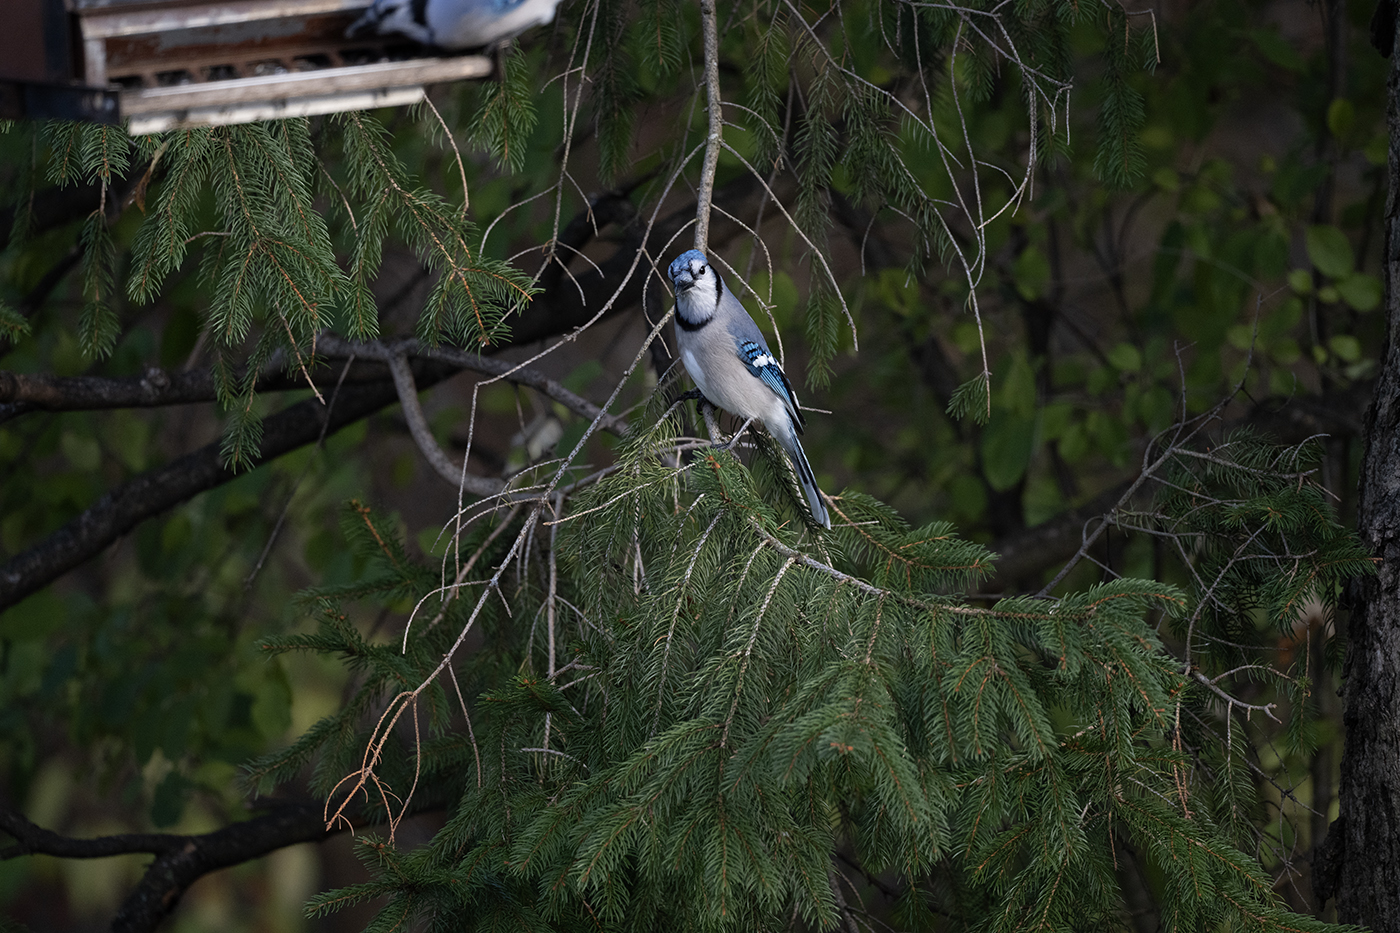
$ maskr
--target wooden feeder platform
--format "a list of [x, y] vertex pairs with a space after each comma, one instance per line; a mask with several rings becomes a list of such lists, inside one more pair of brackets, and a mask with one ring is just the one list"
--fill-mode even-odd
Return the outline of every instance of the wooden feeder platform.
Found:
[[426, 85], [487, 77], [495, 70], [492, 58], [479, 55], [438, 55], [391, 37], [345, 38], [346, 28], [366, 9], [367, 0], [3, 0], [18, 7], [18, 27], [10, 36], [0, 35], [0, 116], [62, 117], [112, 123], [127, 121], [128, 131], [135, 135], [186, 127], [220, 125], [409, 104], [424, 98]]

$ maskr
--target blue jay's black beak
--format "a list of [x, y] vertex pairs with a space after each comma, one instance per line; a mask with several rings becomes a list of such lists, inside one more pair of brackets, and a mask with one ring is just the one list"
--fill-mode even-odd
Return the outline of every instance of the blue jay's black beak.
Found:
[[673, 279], [673, 283], [674, 291], [678, 294], [687, 291], [695, 285], [693, 277], [687, 273], [685, 273]]

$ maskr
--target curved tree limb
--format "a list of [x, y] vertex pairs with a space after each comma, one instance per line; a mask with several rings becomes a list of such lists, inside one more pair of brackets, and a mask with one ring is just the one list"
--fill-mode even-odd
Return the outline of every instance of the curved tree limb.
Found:
[[[108, 492], [84, 512], [34, 546], [0, 565], [0, 611], [7, 608], [94, 556], [141, 521], [158, 514], [207, 490], [231, 481], [238, 475], [224, 466], [220, 442], [216, 441], [157, 469], [151, 470]], [[322, 430], [325, 408], [317, 399], [308, 399], [266, 419], [260, 453], [249, 462], [254, 467], [316, 440]], [[367, 385], [343, 387], [329, 417], [328, 434], [372, 414], [397, 398], [391, 382], [381, 382]], [[416, 379], [420, 386], [435, 384], [455, 372], [452, 368], [439, 363], [421, 364]]]
[[428, 426], [417, 397], [418, 390], [406, 354], [401, 351], [389, 356], [387, 361], [392, 374], [397, 395], [414, 442], [435, 472], [453, 487], [477, 497], [493, 496], [505, 487], [499, 479], [474, 476], [466, 472], [465, 464], [458, 468], [437, 443]]
[[[0, 423], [31, 411], [78, 411], [169, 406], [216, 401], [216, 392], [212, 374], [207, 370], [183, 372], [152, 368], [140, 377], [57, 376], [0, 371]], [[349, 385], [380, 383], [393, 379], [384, 366], [400, 351], [415, 359], [435, 362], [533, 388], [590, 421], [600, 413], [598, 406], [530, 367], [514, 364], [449, 347], [423, 347], [415, 340], [356, 343], [326, 333], [317, 339], [319, 358], [339, 360], [354, 356], [365, 362], [355, 362], [343, 383]], [[293, 391], [307, 388], [305, 377], [279, 370], [269, 372], [257, 383], [257, 392]], [[336, 373], [312, 371], [312, 379], [322, 388], [332, 387], [339, 380]], [[620, 435], [627, 431], [626, 421], [615, 416], [607, 416], [602, 427]]]
[[[384, 342], [354, 342], [329, 334], [318, 339], [318, 355], [332, 359], [343, 359], [351, 356], [388, 363], [398, 355], [436, 362], [532, 388], [590, 421], [602, 414], [600, 407], [529, 366], [508, 362], [447, 346], [428, 347], [413, 339]], [[604, 429], [621, 436], [628, 432], [626, 419], [609, 414], [604, 416], [602, 425]]]
[[13, 837], [16, 843], [0, 850], [0, 862], [31, 854], [41, 854], [64, 858], [99, 858], [134, 853], [162, 854], [179, 846], [183, 837], [160, 833], [143, 833], [123, 834], [86, 839], [67, 837], [39, 826], [16, 810], [0, 804], [0, 831]]
[[[324, 428], [329, 434], [405, 397], [382, 369], [395, 355], [415, 353], [408, 396], [417, 407], [416, 393], [464, 369], [503, 378], [535, 388], [590, 421], [599, 417], [600, 408], [533, 369], [448, 348], [420, 348], [415, 340], [400, 341], [392, 346], [381, 343], [355, 343], [328, 336], [319, 345], [327, 358], [367, 357], [376, 363], [351, 367], [361, 385], [344, 384], [326, 426], [323, 405], [316, 398], [300, 402], [266, 420], [260, 455], [250, 463], [253, 467], [317, 440]], [[4, 610], [100, 552], [140, 522], [237, 476], [224, 467], [218, 441], [125, 483], [103, 496], [83, 513], [29, 549], [0, 565], [0, 610]], [[36, 377], [0, 372], [0, 400], [27, 391], [28, 401], [54, 410], [213, 401], [213, 382], [206, 374], [168, 374], [156, 369], [143, 378], [123, 379]], [[504, 487], [499, 481], [467, 475], [466, 491], [475, 496], [493, 495]], [[417, 408], [421, 431], [414, 431], [415, 442], [423, 449], [422, 433], [445, 462], [447, 458], [433, 440]], [[606, 414], [599, 426], [618, 434], [626, 433], [626, 421]], [[304, 388], [304, 383], [286, 374], [276, 374], [269, 383], [281, 388]], [[451, 466], [449, 483], [456, 489], [463, 473]], [[403, 406], [412, 432], [415, 420], [407, 405]], [[448, 478], [439, 464], [433, 463], [437, 472]]]
[[[246, 862], [299, 843], [320, 842], [345, 830], [343, 822], [339, 828], [328, 828], [323, 818], [323, 804], [316, 802], [282, 804], [263, 814], [202, 835], [135, 833], [83, 839], [64, 836], [33, 823], [16, 810], [0, 804], [0, 830], [16, 839], [16, 843], [0, 851], [0, 861], [36, 853], [64, 858], [102, 858], [131, 853], [147, 853], [157, 856], [114, 916], [111, 928], [115, 933], [149, 933], [174, 911], [185, 891], [200, 878], [212, 872]], [[413, 809], [416, 814], [440, 808], [442, 803], [426, 799]], [[359, 820], [374, 819], [374, 814], [360, 814]]]
[[[217, 398], [214, 381], [210, 370], [172, 371], [151, 367], [142, 376], [126, 377], [76, 376], [66, 377], [43, 374], [25, 374], [0, 370], [0, 423], [32, 411], [69, 411], [156, 407], [212, 402]], [[257, 392], [288, 391], [307, 388], [306, 379], [299, 374], [289, 374], [274, 366], [257, 381]], [[383, 382], [389, 377], [380, 364], [353, 365], [344, 383], [350, 385]], [[331, 387], [337, 380], [337, 374], [312, 373], [317, 386]]]
[[263, 816], [236, 823], [206, 834], [172, 838], [174, 845], [159, 854], [146, 870], [141, 880], [127, 897], [112, 919], [112, 933], [150, 933], [174, 911], [184, 893], [195, 881], [209, 873], [249, 861], [298, 843], [322, 841], [340, 830], [327, 828], [321, 817], [321, 806], [313, 802], [285, 806]]

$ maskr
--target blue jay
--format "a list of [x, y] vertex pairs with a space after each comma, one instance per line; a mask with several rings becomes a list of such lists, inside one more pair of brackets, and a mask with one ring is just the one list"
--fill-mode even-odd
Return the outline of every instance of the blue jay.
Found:
[[399, 33], [421, 44], [452, 50], [482, 47], [514, 36], [533, 26], [547, 24], [553, 20], [559, 0], [377, 0], [347, 29], [346, 36], [353, 37], [372, 30], [380, 34]]
[[699, 250], [688, 250], [668, 266], [676, 297], [675, 325], [678, 348], [685, 366], [704, 399], [740, 418], [760, 420], [790, 458], [806, 497], [814, 520], [829, 529], [830, 520], [811, 467], [797, 437], [805, 426], [794, 391], [755, 323], [736, 296], [726, 288], [718, 272]]

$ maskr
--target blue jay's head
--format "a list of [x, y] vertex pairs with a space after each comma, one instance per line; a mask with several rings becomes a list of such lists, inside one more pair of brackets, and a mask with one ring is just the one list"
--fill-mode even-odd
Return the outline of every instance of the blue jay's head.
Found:
[[346, 36], [352, 38], [369, 33], [388, 34], [401, 34], [423, 44], [432, 44], [432, 33], [426, 22], [428, 0], [377, 0], [347, 29]]
[[681, 254], [668, 267], [677, 301], [677, 314], [690, 324], [702, 324], [714, 315], [723, 294], [724, 286], [717, 270], [711, 266], [703, 253], [692, 249]]

